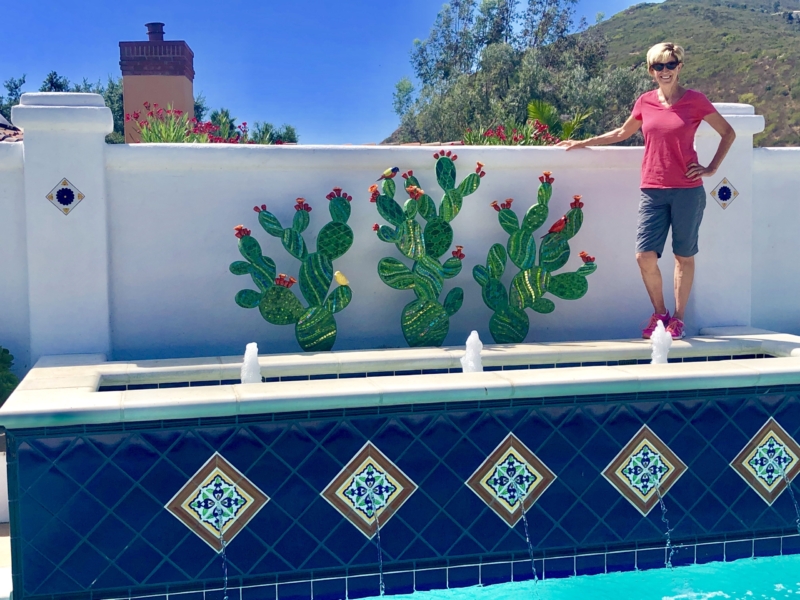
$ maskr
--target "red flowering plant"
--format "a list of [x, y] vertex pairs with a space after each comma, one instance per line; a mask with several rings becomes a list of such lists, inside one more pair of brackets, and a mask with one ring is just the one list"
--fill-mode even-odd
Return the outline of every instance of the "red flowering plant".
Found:
[[502, 124], [490, 127], [485, 129], [481, 127], [476, 130], [467, 129], [462, 140], [464, 145], [531, 145], [535, 146], [554, 145], [561, 141], [561, 138], [551, 132], [548, 126], [537, 120], [533, 120], [520, 124]]

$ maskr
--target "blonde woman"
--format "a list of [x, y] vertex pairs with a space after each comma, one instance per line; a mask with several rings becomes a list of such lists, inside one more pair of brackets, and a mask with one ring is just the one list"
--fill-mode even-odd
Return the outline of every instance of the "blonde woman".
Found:
[[[627, 139], [641, 128], [645, 139], [645, 151], [642, 166], [636, 256], [643, 280], [654, 310], [642, 334], [644, 338], [649, 338], [660, 320], [675, 339], [684, 337], [684, 314], [691, 290], [695, 271], [694, 257], [698, 250], [698, 233], [706, 202], [702, 179], [715, 174], [735, 139], [735, 132], [703, 94], [680, 86], [679, 77], [684, 61], [684, 48], [672, 43], [659, 43], [647, 52], [647, 68], [659, 88], [644, 94], [637, 99], [630, 116], [620, 128], [586, 140], [566, 140], [557, 145], [569, 150], [616, 143]], [[666, 307], [662, 290], [662, 276], [658, 265], [670, 227], [675, 261], [674, 283], [675, 309], [671, 316]], [[695, 132], [703, 120], [722, 136], [717, 151], [707, 167], [699, 164], [694, 142]]]

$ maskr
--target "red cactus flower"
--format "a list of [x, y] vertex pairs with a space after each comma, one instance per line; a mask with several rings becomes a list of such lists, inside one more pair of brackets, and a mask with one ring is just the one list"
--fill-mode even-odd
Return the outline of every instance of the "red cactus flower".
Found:
[[266, 205], [264, 204], [263, 203], [260, 207], [258, 206], [254, 206], [253, 209], [255, 212], [259, 213], [262, 211], [266, 211], [267, 209]]
[[348, 202], [351, 202], [352, 200], [352, 196], [350, 195], [346, 195], [346, 198]]
[[475, 163], [477, 164], [475, 172], [479, 174], [483, 168], [484, 166], [484, 164], [480, 162]]
[[594, 263], [595, 261], [595, 257], [588, 255], [589, 254], [584, 251], [582, 251], [578, 254], [584, 263]]
[[407, 172], [405, 172], [400, 176], [404, 179], [408, 179], [409, 176]]
[[235, 233], [235, 237], [240, 239], [251, 234], [251, 230], [247, 229], [242, 225], [238, 225], [234, 227]]
[[438, 159], [439, 157], [439, 153], [434, 153], [433, 157], [435, 158], [433, 159]]
[[457, 160], [458, 156], [454, 154], [453, 154], [451, 158], [452, 161], [455, 162]]
[[341, 197], [342, 193], [342, 188], [340, 187], [334, 187], [333, 190], [334, 195], [337, 197]]
[[379, 225], [380, 224], [375, 223], [374, 225], [373, 223], [372, 229], [373, 231], [378, 232], [380, 228]]
[[287, 277], [287, 275], [281, 272], [275, 280], [275, 284], [283, 287], [290, 288], [298, 281], [293, 277]]
[[490, 205], [498, 212], [500, 212], [501, 208], [498, 203], [497, 201], [493, 201]]
[[574, 200], [570, 205], [571, 209], [576, 209], [583, 208], [584, 204], [581, 201], [582, 196], [580, 195], [574, 195]]
[[415, 200], [419, 200], [425, 191], [416, 186], [412, 185], [405, 188], [410, 197]]
[[294, 207], [296, 211], [304, 210], [310, 213], [312, 209], [306, 202], [304, 198], [297, 198], [296, 201], [295, 207]]
[[482, 170], [478, 173], [480, 178], [482, 178], [487, 174]]
[[413, 170], [409, 170], [408, 173], [409, 176], [413, 176]]
[[462, 261], [465, 257], [464, 253], [462, 252], [463, 248], [463, 246], [457, 245], [455, 250], [453, 251], [452, 252], [452, 256]]
[[448, 150], [445, 154], [447, 157], [451, 157], [452, 153], [452, 152]]
[[545, 171], [544, 173], [543, 171], [543, 176], [539, 177], [540, 182], [543, 183], [548, 183], [552, 184], [554, 182], [554, 178], [551, 177], [551, 172], [547, 171]]
[[511, 209], [511, 206], [513, 202], [513, 198], [508, 198], [507, 200], [500, 205], [501, 209]]
[[375, 183], [369, 187], [370, 197], [370, 202], [372, 203], [376, 203], [379, 196], [380, 196], [380, 192], [378, 187]]

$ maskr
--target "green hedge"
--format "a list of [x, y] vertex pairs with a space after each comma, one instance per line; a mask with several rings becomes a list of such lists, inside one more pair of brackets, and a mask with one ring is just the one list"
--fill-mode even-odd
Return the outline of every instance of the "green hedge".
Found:
[[0, 403], [4, 402], [11, 394], [19, 382], [18, 378], [10, 370], [13, 363], [13, 357], [7, 349], [0, 347]]

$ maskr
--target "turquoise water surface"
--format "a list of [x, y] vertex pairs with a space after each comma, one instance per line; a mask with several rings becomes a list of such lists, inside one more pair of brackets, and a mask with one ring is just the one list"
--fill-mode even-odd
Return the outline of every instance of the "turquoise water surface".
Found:
[[422, 592], [391, 597], [396, 599], [433, 600], [708, 600], [712, 599], [751, 600], [777, 600], [787, 598], [800, 599], [800, 555], [739, 560], [726, 563], [713, 563], [674, 568], [566, 578], [502, 584], [492, 586]]

